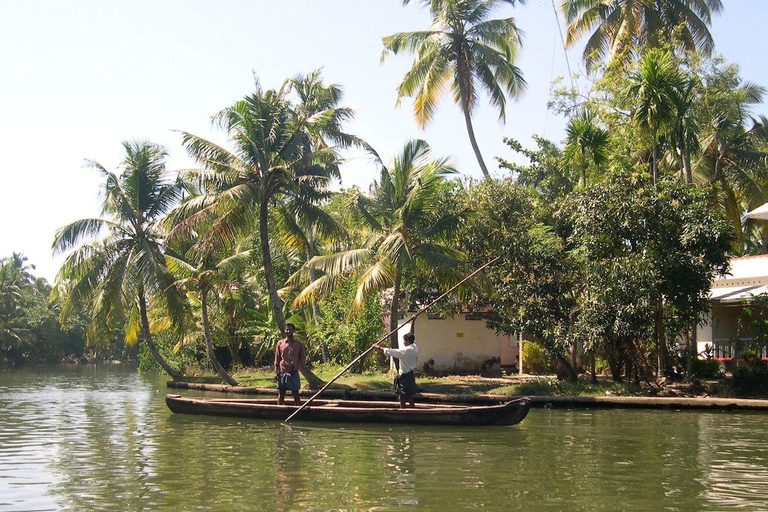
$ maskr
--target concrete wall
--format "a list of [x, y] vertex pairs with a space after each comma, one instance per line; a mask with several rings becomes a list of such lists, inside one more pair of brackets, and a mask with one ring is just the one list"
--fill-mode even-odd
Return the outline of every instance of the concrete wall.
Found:
[[[424, 371], [425, 362], [433, 371], [480, 371], [485, 364], [486, 369], [498, 368], [501, 362], [502, 346], [506, 364], [514, 364], [517, 356], [517, 344], [504, 334], [497, 335], [494, 330], [488, 329], [484, 319], [470, 320], [463, 314], [459, 314], [452, 318], [438, 319], [422, 315], [415, 320], [413, 329], [416, 344], [419, 348], [417, 369]], [[410, 326], [405, 326], [399, 331], [400, 340], [405, 333], [410, 331]], [[491, 360], [496, 361], [489, 366]]]

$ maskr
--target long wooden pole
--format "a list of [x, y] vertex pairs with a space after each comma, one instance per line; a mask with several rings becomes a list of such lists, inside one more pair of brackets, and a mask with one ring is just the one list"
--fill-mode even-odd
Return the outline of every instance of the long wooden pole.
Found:
[[307, 406], [327, 388], [372, 350], [376, 347], [377, 344], [386, 339], [393, 333], [409, 323], [412, 323], [416, 318], [472, 277], [490, 265], [496, 262], [501, 256], [497, 257], [483, 265], [468, 275], [429, 304], [425, 306], [417, 312], [410, 318], [394, 330], [381, 337], [366, 350], [358, 356], [329, 381], [316, 393], [300, 406], [300, 407], [284, 420], [287, 423], [295, 416]]

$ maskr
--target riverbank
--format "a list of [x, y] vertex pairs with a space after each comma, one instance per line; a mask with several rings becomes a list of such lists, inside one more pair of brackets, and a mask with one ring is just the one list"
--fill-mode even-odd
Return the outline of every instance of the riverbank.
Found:
[[[639, 388], [635, 394], [629, 394], [620, 387], [603, 384], [604, 394], [587, 396], [554, 394], [548, 395], [510, 392], [514, 389], [544, 390], [555, 381], [539, 377], [520, 377], [497, 379], [473, 376], [465, 377], [454, 376], [445, 378], [418, 380], [420, 391], [416, 396], [416, 401], [477, 404], [496, 403], [504, 400], [524, 396], [529, 397], [533, 407], [568, 408], [604, 408], [722, 410], [768, 411], [768, 399], [727, 398], [708, 396], [704, 394], [695, 395], [696, 391], [706, 390], [707, 386], [701, 383], [687, 384], [671, 384], [653, 392], [657, 396], [647, 396], [640, 394], [647, 392]], [[389, 384], [385, 379], [358, 381], [359, 386], [353, 386], [348, 383], [335, 384], [324, 391], [322, 396], [326, 398], [370, 400], [396, 400], [395, 395], [388, 389], [381, 387]], [[178, 382], [170, 381], [166, 384], [171, 388], [254, 395], [277, 395], [274, 385], [230, 386], [208, 382]], [[299, 392], [305, 399], [314, 395], [317, 391], [304, 388]], [[594, 394], [599, 386], [587, 388]], [[524, 386], [533, 382], [537, 386]]]

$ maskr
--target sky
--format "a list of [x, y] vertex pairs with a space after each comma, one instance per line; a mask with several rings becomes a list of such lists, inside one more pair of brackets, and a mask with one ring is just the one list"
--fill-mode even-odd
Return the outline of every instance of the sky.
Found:
[[[147, 140], [164, 145], [169, 153], [167, 168], [172, 171], [195, 167], [181, 145], [180, 129], [226, 144], [224, 133], [211, 127], [210, 116], [252, 92], [256, 76], [264, 89], [278, 88], [284, 79], [320, 68], [325, 82], [341, 85], [345, 94], [342, 104], [357, 111], [346, 130], [368, 141], [387, 162], [412, 138], [425, 138], [436, 156], [449, 156], [462, 175], [482, 177], [469, 143], [460, 109], [446, 96], [433, 120], [425, 130], [418, 129], [407, 97], [397, 106], [396, 85], [413, 60], [407, 55], [390, 56], [381, 63], [382, 36], [429, 27], [428, 13], [413, 2], [405, 7], [400, 0], [72, 0], [66, 2], [0, 0], [0, 257], [22, 252], [36, 268], [33, 273], [52, 282], [63, 256], [52, 257], [51, 246], [55, 230], [75, 220], [99, 216], [101, 181], [97, 171], [84, 164], [91, 159], [116, 172], [123, 155], [122, 140]], [[511, 136], [531, 148], [534, 133], [561, 142], [566, 121], [547, 109], [551, 83], [557, 77], [584, 71], [580, 62], [581, 46], [564, 51], [552, 0], [528, 0], [524, 5], [500, 9], [494, 17], [513, 16], [525, 36], [518, 63], [529, 86], [521, 98], [508, 100], [505, 124], [484, 99], [472, 118], [479, 145], [492, 175], [503, 176], [494, 158], [516, 159], [502, 139]], [[768, 60], [762, 44], [768, 11], [767, 0], [741, 0], [726, 3], [724, 12], [713, 20], [711, 29], [718, 53], [739, 64], [742, 78], [768, 87]], [[375, 164], [363, 155], [351, 153], [342, 168], [342, 186], [367, 188], [378, 173]], [[768, 114], [764, 104], [755, 113]]]

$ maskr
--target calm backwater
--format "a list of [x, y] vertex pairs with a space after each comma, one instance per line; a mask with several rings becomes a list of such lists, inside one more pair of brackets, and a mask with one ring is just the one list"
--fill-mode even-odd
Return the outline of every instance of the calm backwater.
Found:
[[533, 409], [523, 423], [512, 427], [463, 428], [283, 423], [173, 415], [164, 404], [165, 378], [158, 375], [138, 375], [130, 367], [91, 365], [0, 372], [0, 511], [87, 510], [99, 511], [166, 510], [262, 511], [279, 510], [491, 510], [606, 511], [629, 510], [768, 510], [768, 415], [760, 413]]

